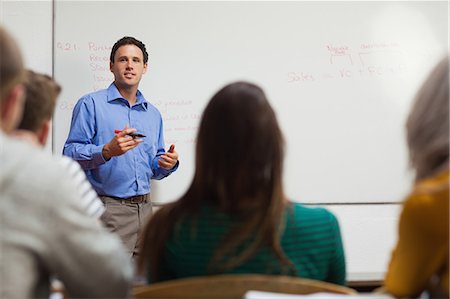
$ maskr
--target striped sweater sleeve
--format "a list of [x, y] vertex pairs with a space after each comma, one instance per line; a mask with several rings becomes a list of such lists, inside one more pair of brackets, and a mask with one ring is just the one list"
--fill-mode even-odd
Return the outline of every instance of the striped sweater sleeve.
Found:
[[72, 179], [79, 193], [81, 200], [81, 205], [89, 215], [98, 218], [104, 213], [105, 209], [103, 204], [87, 179], [85, 173], [77, 162], [63, 155], [59, 161], [64, 168]]

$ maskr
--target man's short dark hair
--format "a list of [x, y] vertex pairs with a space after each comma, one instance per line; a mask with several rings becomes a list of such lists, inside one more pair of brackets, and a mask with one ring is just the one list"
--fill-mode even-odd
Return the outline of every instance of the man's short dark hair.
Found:
[[148, 62], [148, 54], [145, 45], [140, 41], [133, 37], [125, 36], [116, 42], [113, 46], [112, 51], [111, 49], [110, 62], [114, 64], [114, 60], [115, 54], [119, 47], [123, 46], [124, 45], [134, 45], [141, 49], [143, 56], [144, 60], [144, 64]]

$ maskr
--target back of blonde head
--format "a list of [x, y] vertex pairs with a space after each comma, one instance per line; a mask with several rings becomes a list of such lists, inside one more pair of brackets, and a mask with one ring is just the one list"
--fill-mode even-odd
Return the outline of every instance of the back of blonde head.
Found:
[[0, 26], [0, 105], [3, 105], [6, 98], [14, 86], [23, 82], [24, 76], [24, 68], [23, 63], [19, 49], [17, 45], [10, 35]]
[[416, 181], [433, 175], [448, 167], [449, 149], [449, 57], [447, 56], [433, 70], [417, 94], [415, 101], [406, 124], [407, 132], [407, 141], [409, 149], [410, 159], [410, 163], [416, 174]]

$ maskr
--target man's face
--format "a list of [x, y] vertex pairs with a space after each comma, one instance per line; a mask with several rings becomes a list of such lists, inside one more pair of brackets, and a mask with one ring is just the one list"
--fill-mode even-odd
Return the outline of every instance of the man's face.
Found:
[[142, 76], [147, 70], [147, 63], [144, 64], [143, 55], [141, 49], [134, 45], [124, 45], [119, 47], [115, 54], [114, 59], [114, 63], [110, 63], [110, 71], [114, 74], [115, 80], [115, 84], [120, 88], [126, 88], [137, 87], [140, 81]]

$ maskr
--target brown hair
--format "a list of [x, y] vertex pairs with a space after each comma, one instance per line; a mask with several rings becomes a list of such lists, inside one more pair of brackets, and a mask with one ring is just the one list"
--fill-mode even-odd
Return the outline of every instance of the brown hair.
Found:
[[[282, 169], [284, 150], [283, 138], [274, 112], [266, 98], [263, 90], [256, 85], [244, 82], [237, 82], [226, 86], [213, 96], [203, 113], [197, 137], [195, 172], [193, 181], [185, 194], [177, 201], [161, 208], [151, 219], [147, 225], [143, 235], [144, 239], [138, 264], [140, 273], [142, 274], [150, 262], [150, 272], [153, 280], [159, 280], [159, 266], [164, 254], [165, 245], [171, 236], [177, 221], [186, 217], [195, 218], [202, 206], [209, 205], [240, 220], [239, 224], [224, 239], [210, 261], [210, 269], [216, 265], [224, 265], [216, 271], [225, 271], [238, 266], [250, 258], [261, 247], [268, 246], [275, 254], [286, 269], [293, 265], [285, 255], [280, 244], [280, 227], [282, 215], [287, 202], [284, 198], [282, 187]], [[250, 245], [229, 260], [225, 260], [225, 256], [233, 254], [248, 240], [252, 240]]]
[[115, 57], [115, 54], [120, 47], [126, 45], [134, 45], [138, 47], [142, 51], [143, 55], [144, 64], [148, 62], [149, 55], [143, 42], [140, 41], [133, 37], [125, 36], [119, 40], [113, 45], [110, 56], [110, 62], [112, 63], [116, 62], [114, 61]]
[[448, 167], [449, 151], [449, 59], [447, 55], [433, 70], [417, 94], [411, 111], [406, 123], [407, 135], [407, 141], [409, 149], [410, 159], [410, 163], [416, 174], [416, 181], [430, 176]]
[[3, 105], [5, 99], [12, 89], [15, 86], [22, 83], [24, 78], [24, 71], [23, 62], [21, 56], [20, 51], [16, 43], [10, 35], [0, 26], [0, 105]]
[[38, 74], [30, 70], [28, 70], [26, 74], [26, 80], [24, 85], [25, 89], [25, 102], [22, 120], [18, 128], [35, 132], [47, 121], [50, 120], [53, 114], [58, 96], [61, 90], [61, 88], [50, 76], [42, 74]]

